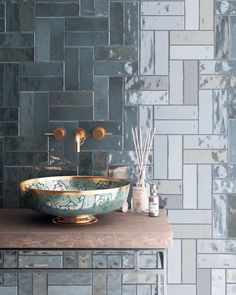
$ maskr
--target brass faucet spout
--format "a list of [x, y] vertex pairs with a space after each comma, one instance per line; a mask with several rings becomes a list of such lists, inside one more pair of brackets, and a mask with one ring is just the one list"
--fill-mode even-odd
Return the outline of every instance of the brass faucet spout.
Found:
[[80, 146], [82, 145], [86, 138], [86, 134], [84, 129], [82, 128], [78, 128], [74, 130], [75, 140], [75, 150], [78, 154], [80, 151]]

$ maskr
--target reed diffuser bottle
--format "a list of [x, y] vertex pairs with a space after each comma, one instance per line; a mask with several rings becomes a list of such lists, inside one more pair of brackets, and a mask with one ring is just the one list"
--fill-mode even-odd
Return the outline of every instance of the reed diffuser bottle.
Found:
[[138, 167], [137, 176], [137, 180], [136, 184], [132, 189], [132, 210], [139, 213], [144, 212], [148, 212], [148, 207], [149, 201], [148, 203], [149, 191], [150, 191], [148, 182], [146, 184], [146, 168], [148, 159], [151, 149], [155, 133], [155, 129], [141, 129], [133, 128], [132, 133], [135, 150], [137, 161]]

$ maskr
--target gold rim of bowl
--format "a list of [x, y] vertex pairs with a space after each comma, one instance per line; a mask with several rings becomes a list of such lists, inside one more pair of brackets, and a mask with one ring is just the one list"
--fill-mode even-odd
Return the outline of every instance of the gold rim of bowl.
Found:
[[[44, 194], [53, 194], [57, 193], [58, 194], [70, 194], [81, 193], [84, 195], [89, 195], [99, 190], [103, 191], [104, 190], [117, 191], [121, 191], [125, 190], [129, 187], [130, 183], [128, 180], [117, 178], [106, 177], [92, 176], [94, 177], [88, 176], [51, 176], [47, 177], [34, 178], [26, 180], [20, 182], [20, 187], [21, 191], [25, 192], [28, 191], [41, 192]], [[124, 186], [115, 188], [103, 188], [95, 190], [87, 190], [89, 191], [83, 190], [77, 190], [71, 191], [63, 190], [65, 191], [59, 190], [48, 190], [33, 188], [29, 188], [25, 187], [26, 184], [30, 184], [36, 181], [38, 181], [41, 179], [45, 180], [58, 179], [63, 179], [61, 180], [68, 179], [76, 179], [89, 180], [93, 180], [100, 181], [98, 180], [104, 181], [104, 180], [124, 183]]]

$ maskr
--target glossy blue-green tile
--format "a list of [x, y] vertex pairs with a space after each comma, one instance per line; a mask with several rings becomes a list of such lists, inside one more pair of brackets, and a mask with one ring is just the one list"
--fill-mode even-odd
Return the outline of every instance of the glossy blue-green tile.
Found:
[[48, 93], [35, 93], [34, 96], [34, 135], [37, 136], [44, 136], [44, 133], [47, 132], [48, 128], [49, 112], [49, 102]]
[[20, 0], [15, 0], [17, 1], [6, 1], [6, 31], [9, 32], [15, 32], [20, 31]]
[[102, 0], [98, 1], [95, 1], [95, 15], [98, 16], [109, 16], [109, 0]]
[[49, 61], [50, 59], [50, 19], [48, 18], [36, 18], [35, 40], [35, 60], [38, 61]]
[[108, 77], [95, 77], [94, 86], [94, 120], [108, 120], [109, 116], [109, 112], [108, 114], [109, 108], [109, 90]]
[[[228, 16], [216, 16], [215, 27], [216, 25], [215, 32], [215, 58], [218, 59], [224, 59], [229, 58], [229, 21]], [[233, 41], [235, 35], [233, 31], [232, 32], [233, 28], [231, 28], [232, 40]]]
[[77, 173], [77, 167], [75, 166], [76, 167], [66, 165], [62, 166], [58, 167], [58, 166], [37, 166], [33, 167], [33, 170], [32, 175], [34, 175], [36, 177], [55, 176], [70, 175], [76, 175]]
[[139, 19], [138, 12], [139, 14], [138, 2], [129, 2], [124, 4], [125, 6], [125, 28], [124, 41], [125, 45], [131, 45], [138, 46], [139, 23]]
[[236, 131], [236, 119], [230, 119], [229, 122], [229, 148], [228, 146], [229, 152], [229, 163], [234, 164], [232, 163], [236, 163]]
[[66, 30], [69, 31], [79, 31], [83, 32], [88, 31], [108, 31], [108, 18], [102, 17], [79, 17], [77, 18], [67, 18], [66, 21]]
[[5, 197], [3, 199], [3, 207], [6, 208], [18, 208], [20, 203], [19, 198], [18, 172], [18, 168], [14, 167], [5, 167], [4, 170], [4, 190], [3, 192]]
[[100, 75], [105, 76], [103, 75], [110, 76], [116, 76], [133, 75], [137, 74], [138, 70], [138, 62], [134, 62], [114, 61], [95, 61], [95, 67], [94, 72], [95, 70], [95, 75]]
[[64, 38], [65, 22], [64, 18], [52, 18], [50, 24], [50, 57], [51, 61], [64, 61]]
[[123, 17], [123, 3], [119, 2], [114, 2], [110, 3], [110, 44], [113, 45], [122, 45], [123, 43], [124, 30]]
[[33, 136], [34, 134], [34, 95], [31, 91], [31, 93], [21, 93], [20, 96], [20, 135], [23, 136]]
[[236, 237], [236, 230], [235, 228], [236, 216], [235, 212], [236, 208], [236, 194], [231, 194], [228, 196], [227, 207], [227, 213], [228, 221], [227, 219], [228, 224], [227, 237]]
[[94, 15], [94, 1], [96, 0], [83, 0], [79, 1], [81, 2], [81, 15], [85, 16], [88, 15]]
[[36, 16], [41, 17], [50, 17], [77, 16], [79, 15], [79, 4], [77, 3], [52, 3], [48, 2], [50, 3], [36, 3]]
[[18, 291], [20, 295], [26, 295], [33, 294], [33, 286], [32, 282], [33, 278], [33, 274], [31, 273], [19, 273], [18, 276]]
[[60, 107], [50, 107], [49, 116], [50, 120], [54, 121], [58, 121], [62, 120], [69, 121], [90, 120], [92, 120], [93, 116], [93, 108], [91, 107], [87, 107], [64, 106]]
[[113, 47], [96, 47], [95, 50], [95, 60], [114, 60], [129, 61], [138, 60], [138, 48], [136, 47], [126, 47], [116, 46], [118, 47], [111, 46]]
[[17, 108], [1, 107], [0, 108], [0, 121], [18, 121], [18, 110]]
[[18, 132], [18, 123], [16, 122], [1, 122], [0, 120], [0, 136], [17, 136]]
[[99, 121], [96, 120], [92, 121], [79, 121], [79, 126], [85, 129], [88, 135], [91, 135], [93, 129], [99, 126], [105, 128], [105, 129], [108, 133], [112, 133], [112, 135], [121, 135], [122, 133], [122, 122], [120, 121]]
[[80, 152], [79, 155], [79, 175], [92, 175], [92, 167], [93, 169], [92, 160], [92, 152]]
[[17, 278], [18, 278], [17, 274], [11, 273], [4, 273], [4, 285], [7, 286], [17, 286]]
[[106, 136], [102, 141], [98, 141], [92, 138], [93, 137], [88, 137], [84, 143], [81, 147], [82, 152], [83, 151], [87, 150], [91, 151], [96, 150], [100, 151], [120, 150], [122, 149], [122, 136]]
[[0, 33], [0, 47], [11, 48], [17, 48], [24, 47], [33, 48], [34, 46], [34, 35], [32, 34], [13, 33]]
[[34, 48], [0, 48], [0, 62], [19, 62], [30, 61], [34, 61]]
[[[66, 128], [67, 133], [65, 140], [61, 141], [57, 141], [55, 140], [51, 137], [49, 137], [49, 166], [53, 166], [55, 167], [64, 165], [64, 145], [68, 138], [68, 131]], [[55, 128], [62, 127], [64, 127], [65, 129], [65, 123], [63, 122], [49, 122], [49, 125], [48, 130], [51, 131]]]
[[91, 48], [81, 48], [80, 51], [80, 89], [83, 90], [92, 90], [93, 88], [93, 66], [94, 62], [93, 57], [93, 49]]
[[0, 105], [1, 107], [4, 103], [5, 89], [5, 66], [4, 64], [0, 64]]
[[68, 90], [78, 90], [79, 88], [79, 56], [78, 49], [76, 48], [66, 48], [65, 51], [65, 89]]
[[47, 163], [47, 152], [19, 152], [13, 151], [15, 152], [5, 152], [4, 155], [4, 164], [7, 166], [27, 166], [38, 165], [42, 165]]
[[[69, 272], [65, 273], [50, 273], [48, 276], [48, 284], [53, 286], [60, 285], [64, 286], [65, 293], [61, 293], [61, 294], [65, 294], [67, 293], [66, 286], [70, 285], [75, 286], [91, 285], [92, 283], [92, 274], [90, 273], [84, 273]], [[89, 293], [81, 291], [80, 291], [78, 287], [78, 292], [77, 292], [74, 294], [81, 295], [86, 295], [91, 294], [89, 291]], [[73, 291], [73, 293], [71, 295], [75, 293]]]
[[92, 106], [93, 104], [93, 91], [66, 91], [64, 92], [50, 92], [49, 97], [49, 103], [50, 105], [61, 106], [59, 105], [68, 106]]
[[118, 77], [110, 77], [109, 80], [109, 119], [112, 120], [122, 120], [122, 112], [123, 94], [123, 87], [122, 78]]
[[131, 129], [134, 128], [136, 128], [138, 125], [138, 108], [135, 106], [130, 106], [132, 107], [126, 106], [124, 108], [124, 125], [125, 131], [124, 144], [125, 150], [134, 150], [133, 140], [132, 137], [132, 133]]
[[[236, 51], [235, 53], [236, 47], [236, 16], [231, 16], [230, 19], [230, 39], [231, 37], [230, 42], [230, 58], [235, 58], [236, 56]], [[225, 40], [228, 41], [229, 43], [229, 40]], [[222, 38], [224, 37], [222, 36], [221, 36]]]
[[36, 62], [32, 63], [26, 62], [28, 63], [21, 63], [20, 68], [21, 76], [26, 77], [39, 77], [43, 76], [54, 77], [62, 77], [63, 75], [63, 63], [61, 62]]
[[0, 3], [0, 17], [3, 18], [5, 17], [5, 4], [4, 3]]
[[[0, 138], [0, 182], [2, 182], [3, 178], [3, 150], [4, 152], [3, 145], [3, 138]], [[0, 191], [0, 196], [2, 196], [2, 191]]]
[[23, 0], [25, 1], [21, 1], [21, 31], [34, 31], [34, 0]]
[[78, 165], [78, 154], [75, 150], [75, 142], [74, 131], [77, 127], [78, 129], [78, 122], [74, 122], [76, 121], [72, 122], [64, 122], [64, 127], [66, 128], [68, 136], [66, 138], [64, 142], [64, 163], [65, 165], [74, 166]]
[[57, 77], [22, 77], [21, 80], [21, 91], [54, 91], [59, 90], [59, 91], [63, 89], [63, 78]]
[[5, 19], [1, 18], [0, 19], [0, 32], [4, 32], [5, 30]]
[[108, 45], [108, 32], [66, 32], [66, 45], [69, 46], [91, 46]]
[[19, 83], [20, 85], [19, 76], [19, 64], [9, 63], [5, 65], [5, 104], [9, 106], [18, 106], [19, 104]]
[[[93, 171], [94, 171], [107, 175], [108, 169], [108, 153], [106, 152], [101, 151], [99, 152], [95, 151], [97, 152], [93, 152]], [[94, 175], [96, 175], [95, 173]]]
[[45, 136], [38, 136], [34, 137], [24, 136], [20, 136], [18, 137], [5, 137], [4, 140], [4, 149], [6, 152], [9, 151], [46, 151], [47, 149], [47, 137]]

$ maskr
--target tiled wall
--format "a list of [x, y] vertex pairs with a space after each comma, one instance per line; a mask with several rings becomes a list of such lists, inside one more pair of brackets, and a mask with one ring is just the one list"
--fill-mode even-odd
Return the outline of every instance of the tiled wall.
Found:
[[[174, 248], [168, 252], [168, 295], [188, 294], [199, 295], [233, 295], [236, 291], [236, 245], [232, 238], [236, 238], [236, 136], [236, 98], [234, 89], [236, 85], [236, 1], [206, 0], [152, 1], [72, 0], [68, 1], [38, 0], [0, 1], [0, 204], [4, 207], [22, 206], [18, 194], [18, 180], [36, 176], [63, 174], [83, 174], [106, 175], [135, 179], [135, 163], [130, 128], [137, 125], [144, 127], [156, 127], [154, 150], [148, 166], [149, 177], [157, 181], [159, 192], [162, 196], [162, 205], [169, 209], [169, 216], [175, 235]], [[78, 156], [73, 149], [73, 130], [79, 126], [84, 127], [88, 133], [96, 125], [105, 126], [113, 135], [98, 143], [89, 137], [82, 147], [82, 151]], [[57, 142], [44, 136], [44, 132], [63, 125], [69, 134], [64, 142]]]

